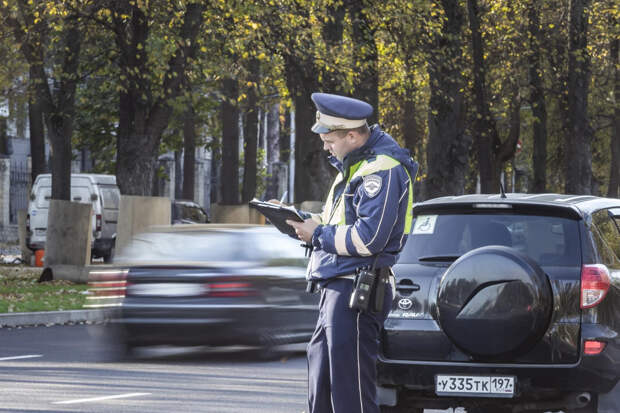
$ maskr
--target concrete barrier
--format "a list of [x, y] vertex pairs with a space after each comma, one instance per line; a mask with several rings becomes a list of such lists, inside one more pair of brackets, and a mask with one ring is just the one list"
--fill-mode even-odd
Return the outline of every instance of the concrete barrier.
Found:
[[31, 326], [42, 325], [51, 325], [75, 323], [85, 322], [90, 323], [97, 323], [104, 322], [117, 317], [117, 309], [96, 309], [94, 310], [79, 310], [57, 311], [39, 312], [17, 313], [10, 313], [0, 314], [0, 328], [7, 328]]
[[227, 223], [250, 224], [265, 224], [265, 220], [264, 216], [254, 209], [249, 207], [248, 205], [227, 205], [211, 204], [211, 221], [214, 223]]
[[90, 263], [91, 251], [92, 224], [91, 220], [92, 208], [90, 204], [51, 199], [48, 217], [48, 225], [46, 239], [45, 266], [50, 267], [56, 265], [69, 265], [83, 267]]
[[76, 265], [56, 264], [48, 265], [47, 263], [44, 265], [52, 270], [53, 279], [59, 279], [66, 280], [77, 283], [87, 283], [89, 278], [89, 267], [82, 265]]
[[129, 242], [134, 235], [144, 231], [149, 227], [155, 225], [169, 225], [171, 221], [171, 202], [169, 198], [159, 197], [150, 197], [122, 195], [120, 201], [119, 215], [117, 227], [116, 250], [119, 251]]

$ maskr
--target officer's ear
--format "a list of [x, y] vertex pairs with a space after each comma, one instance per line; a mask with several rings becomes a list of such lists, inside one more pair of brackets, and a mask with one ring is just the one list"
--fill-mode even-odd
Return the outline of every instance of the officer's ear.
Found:
[[346, 136], [350, 142], [354, 144], [358, 144], [361, 138], [361, 136], [353, 130], [349, 130]]

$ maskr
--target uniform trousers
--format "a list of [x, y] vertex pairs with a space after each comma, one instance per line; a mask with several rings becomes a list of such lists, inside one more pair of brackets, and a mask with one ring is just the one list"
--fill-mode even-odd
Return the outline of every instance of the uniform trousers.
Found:
[[308, 369], [308, 393], [309, 413], [380, 413], [376, 398], [376, 362], [379, 344], [379, 336], [385, 320], [391, 308], [393, 293], [390, 285], [386, 283], [383, 311], [363, 313], [350, 309], [348, 305], [353, 286], [353, 280], [344, 278], [336, 278], [327, 283], [320, 291], [319, 315], [314, 333], [307, 347]]

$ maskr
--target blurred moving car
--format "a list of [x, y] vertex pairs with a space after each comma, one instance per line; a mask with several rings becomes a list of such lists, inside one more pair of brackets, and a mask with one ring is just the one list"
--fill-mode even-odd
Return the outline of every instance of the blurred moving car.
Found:
[[305, 271], [306, 259], [298, 241], [283, 235], [271, 226], [227, 225], [210, 224], [206, 225], [184, 225], [154, 228], [149, 232], [138, 235], [115, 258], [115, 264], [126, 273], [126, 287], [117, 322], [120, 327], [123, 344], [128, 351], [137, 346], [169, 344], [174, 345], [247, 345], [268, 347], [281, 344], [307, 341], [311, 337], [318, 310], [318, 296], [305, 293]]
[[171, 224], [200, 224], [209, 223], [210, 221], [209, 217], [205, 210], [197, 203], [193, 201], [176, 199], [172, 201], [171, 210]]

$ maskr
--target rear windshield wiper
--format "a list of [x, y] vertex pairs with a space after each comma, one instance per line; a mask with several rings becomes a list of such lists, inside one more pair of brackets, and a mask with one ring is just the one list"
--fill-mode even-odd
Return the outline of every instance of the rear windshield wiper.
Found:
[[433, 261], [448, 262], [452, 262], [456, 260], [461, 256], [459, 255], [437, 255], [433, 256], [423, 256], [418, 258], [418, 261]]

